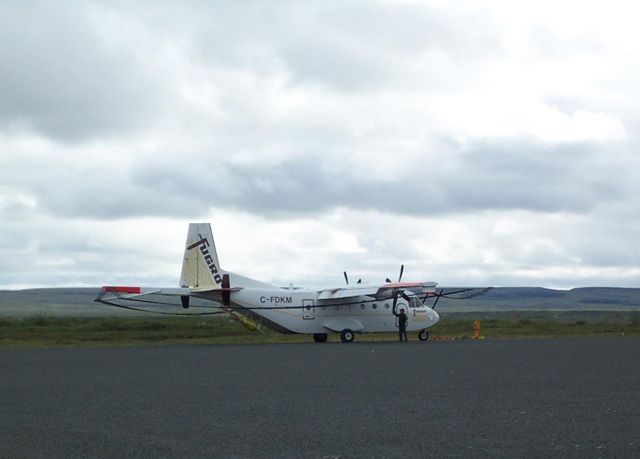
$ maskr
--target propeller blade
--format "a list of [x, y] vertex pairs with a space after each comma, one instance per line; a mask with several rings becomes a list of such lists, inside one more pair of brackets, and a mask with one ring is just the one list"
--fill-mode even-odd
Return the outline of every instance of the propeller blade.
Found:
[[348, 276], [346, 271], [343, 272], [346, 283], [346, 285], [349, 285]]
[[445, 296], [454, 295], [461, 293], [463, 293], [468, 291], [475, 290], [474, 288], [464, 288], [466, 289], [461, 289], [444, 293], [440, 292]]
[[398, 295], [398, 291], [397, 289], [393, 289], [393, 305], [392, 310], [395, 315], [396, 312], [397, 303]]
[[398, 281], [399, 282], [401, 281], [404, 269], [404, 265], [402, 263], [399, 276]]
[[437, 304], [439, 300], [442, 296], [443, 295], [439, 294], [436, 299], [434, 303], [431, 308], [433, 310], [435, 310]]
[[402, 296], [409, 304], [411, 301], [408, 295], [403, 291], [399, 291], [400, 296]]
[[422, 300], [422, 305], [424, 305], [425, 304], [427, 299], [429, 298], [433, 298], [433, 297], [438, 295], [436, 294], [432, 295], [431, 292], [427, 292]]
[[474, 292], [466, 296], [462, 297], [462, 299], [467, 299], [476, 297], [482, 295], [487, 292], [491, 290], [494, 287], [487, 287], [475, 292]]
[[358, 279], [357, 284], [361, 284], [362, 283], [362, 279]]
[[386, 282], [389, 283], [393, 282], [388, 278], [386, 278]]

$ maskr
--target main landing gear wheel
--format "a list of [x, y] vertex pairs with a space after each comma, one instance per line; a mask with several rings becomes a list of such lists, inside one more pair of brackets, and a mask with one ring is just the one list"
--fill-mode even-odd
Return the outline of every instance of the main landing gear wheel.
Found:
[[354, 332], [348, 329], [347, 329], [340, 331], [340, 337], [342, 342], [345, 343], [349, 343], [353, 342], [355, 337]]
[[313, 336], [314, 341], [317, 343], [322, 343], [326, 342], [328, 337], [326, 333], [315, 333]]
[[426, 329], [419, 331], [418, 337], [420, 341], [427, 341], [429, 338], [429, 334], [427, 330]]

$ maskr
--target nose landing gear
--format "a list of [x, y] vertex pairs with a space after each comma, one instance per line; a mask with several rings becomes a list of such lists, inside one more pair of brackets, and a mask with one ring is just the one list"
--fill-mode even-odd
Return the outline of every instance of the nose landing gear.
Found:
[[418, 337], [420, 341], [427, 341], [429, 338], [429, 334], [427, 330], [425, 328], [418, 333]]

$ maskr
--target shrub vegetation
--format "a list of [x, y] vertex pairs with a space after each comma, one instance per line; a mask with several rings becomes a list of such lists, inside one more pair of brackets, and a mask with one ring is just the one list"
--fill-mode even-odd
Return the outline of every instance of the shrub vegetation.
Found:
[[[39, 314], [26, 318], [0, 318], [0, 346], [34, 346], [162, 344], [209, 344], [244, 343], [313, 342], [309, 335], [284, 335], [262, 327], [263, 333], [248, 332], [237, 322], [222, 317], [108, 317], [100, 318], [54, 317]], [[480, 335], [486, 338], [542, 337], [616, 335], [640, 335], [640, 313], [634, 313], [627, 322], [595, 321], [555, 321], [543, 318], [495, 319], [479, 319], [481, 326]], [[473, 338], [473, 319], [449, 318], [445, 315], [438, 324], [429, 330], [432, 337], [445, 337], [461, 339]], [[358, 336], [357, 341], [392, 341], [398, 338], [395, 333], [375, 333]], [[339, 341], [337, 334], [330, 334], [329, 341]], [[416, 340], [416, 333], [411, 333], [410, 340]]]

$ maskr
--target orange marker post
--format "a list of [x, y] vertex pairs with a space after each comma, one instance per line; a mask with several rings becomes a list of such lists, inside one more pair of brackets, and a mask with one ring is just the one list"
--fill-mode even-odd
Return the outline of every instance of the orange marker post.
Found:
[[480, 322], [477, 320], [475, 320], [473, 324], [473, 328], [474, 332], [473, 339], [479, 339], [480, 337]]

